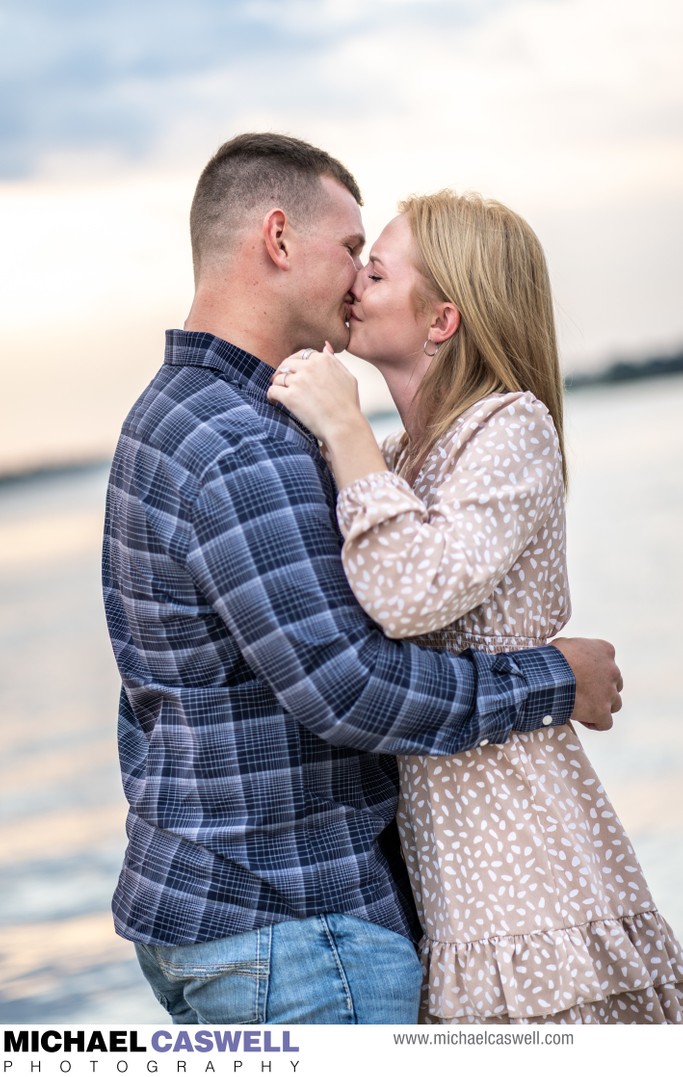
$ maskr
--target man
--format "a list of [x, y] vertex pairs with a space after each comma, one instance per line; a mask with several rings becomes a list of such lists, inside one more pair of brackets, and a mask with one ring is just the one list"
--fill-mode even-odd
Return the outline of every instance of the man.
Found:
[[201, 175], [191, 213], [196, 292], [185, 330], [168, 333], [165, 363], [127, 417], [113, 463], [107, 501], [103, 571], [109, 629], [121, 674], [120, 753], [129, 810], [127, 853], [113, 904], [118, 932], [135, 943], [143, 970], [175, 1021], [219, 1023], [408, 1023], [416, 1020], [421, 974], [414, 947], [414, 914], [393, 824], [396, 800], [395, 753], [448, 754], [570, 718], [606, 729], [620, 704], [621, 679], [608, 643], [578, 640], [511, 655], [454, 657], [386, 639], [354, 602], [341, 567], [333, 485], [313, 437], [266, 397], [274, 366], [303, 346], [346, 346], [350, 294], [364, 240], [358, 186], [344, 167], [323, 152], [289, 137], [253, 134], [236, 137], [218, 151]]

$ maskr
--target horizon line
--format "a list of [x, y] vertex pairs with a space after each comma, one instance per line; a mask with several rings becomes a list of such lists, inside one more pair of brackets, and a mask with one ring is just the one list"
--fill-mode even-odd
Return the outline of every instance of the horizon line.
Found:
[[[673, 356], [654, 358], [639, 362], [617, 361], [610, 366], [597, 372], [578, 372], [565, 377], [565, 392], [571, 392], [587, 388], [597, 388], [683, 373], [683, 351]], [[17, 485], [62, 478], [109, 467], [113, 456], [99, 454], [89, 455], [15, 465], [5, 470], [0, 463], [0, 489]], [[385, 419], [397, 413], [392, 409], [383, 408], [366, 412], [366, 416], [370, 422]]]

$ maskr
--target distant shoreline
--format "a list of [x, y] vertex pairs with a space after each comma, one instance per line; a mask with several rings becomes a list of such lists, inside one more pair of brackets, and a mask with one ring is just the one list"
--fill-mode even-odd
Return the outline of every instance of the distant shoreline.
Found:
[[609, 366], [596, 372], [576, 373], [565, 378], [565, 387], [567, 391], [602, 385], [608, 385], [673, 375], [683, 372], [683, 351], [674, 355], [654, 357], [643, 361], [616, 361]]
[[[631, 361], [619, 360], [596, 372], [583, 372], [567, 375], [565, 379], [565, 390], [570, 393], [586, 388], [615, 385], [636, 381], [667, 377], [683, 373], [683, 351], [674, 355], [654, 357], [643, 361]], [[93, 457], [42, 463], [13, 468], [3, 471], [0, 465], [0, 491], [16, 485], [68, 477], [95, 471], [110, 466], [111, 457]], [[374, 412], [368, 415], [370, 422], [380, 422], [387, 419], [391, 413], [383, 412]]]
[[24, 468], [19, 467], [0, 472], [0, 491], [9, 487], [47, 480], [56, 480], [96, 471], [111, 466], [111, 457], [98, 457], [87, 459], [64, 460], [38, 465], [28, 465]]

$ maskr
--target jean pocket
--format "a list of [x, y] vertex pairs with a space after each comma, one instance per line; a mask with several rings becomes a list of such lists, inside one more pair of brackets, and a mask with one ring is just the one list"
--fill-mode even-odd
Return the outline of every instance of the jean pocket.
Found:
[[185, 1001], [194, 1013], [199, 1023], [218, 1024], [248, 1024], [264, 1022], [270, 969], [270, 928], [246, 934], [185, 947], [156, 947], [156, 958], [164, 978], [182, 992]]

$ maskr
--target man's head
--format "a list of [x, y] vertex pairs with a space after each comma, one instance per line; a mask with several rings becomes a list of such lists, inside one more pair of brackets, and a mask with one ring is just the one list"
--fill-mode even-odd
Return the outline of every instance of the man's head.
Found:
[[327, 153], [293, 137], [271, 133], [245, 133], [225, 143], [210, 160], [199, 179], [191, 210], [191, 235], [195, 279], [198, 289], [210, 281], [215, 298], [217, 281], [225, 280], [225, 311], [231, 306], [230, 321], [234, 323], [236, 303], [243, 321], [244, 303], [240, 305], [234, 289], [252, 284], [252, 311], [261, 301], [278, 324], [283, 347], [321, 346], [327, 337], [336, 348], [345, 347], [348, 337], [344, 323], [364, 235], [358, 207], [363, 203], [357, 183], [345, 167]]
[[320, 182], [322, 175], [333, 178], [350, 192], [358, 205], [363, 205], [360, 191], [352, 175], [329, 154], [293, 137], [271, 133], [246, 133], [235, 137], [221, 146], [205, 167], [199, 179], [192, 205], [190, 221], [193, 258], [196, 272], [200, 272], [203, 263], [216, 258], [222, 259], [234, 244], [234, 240], [246, 223], [267, 206], [282, 208], [298, 227], [307, 225], [319, 215], [327, 199]]

